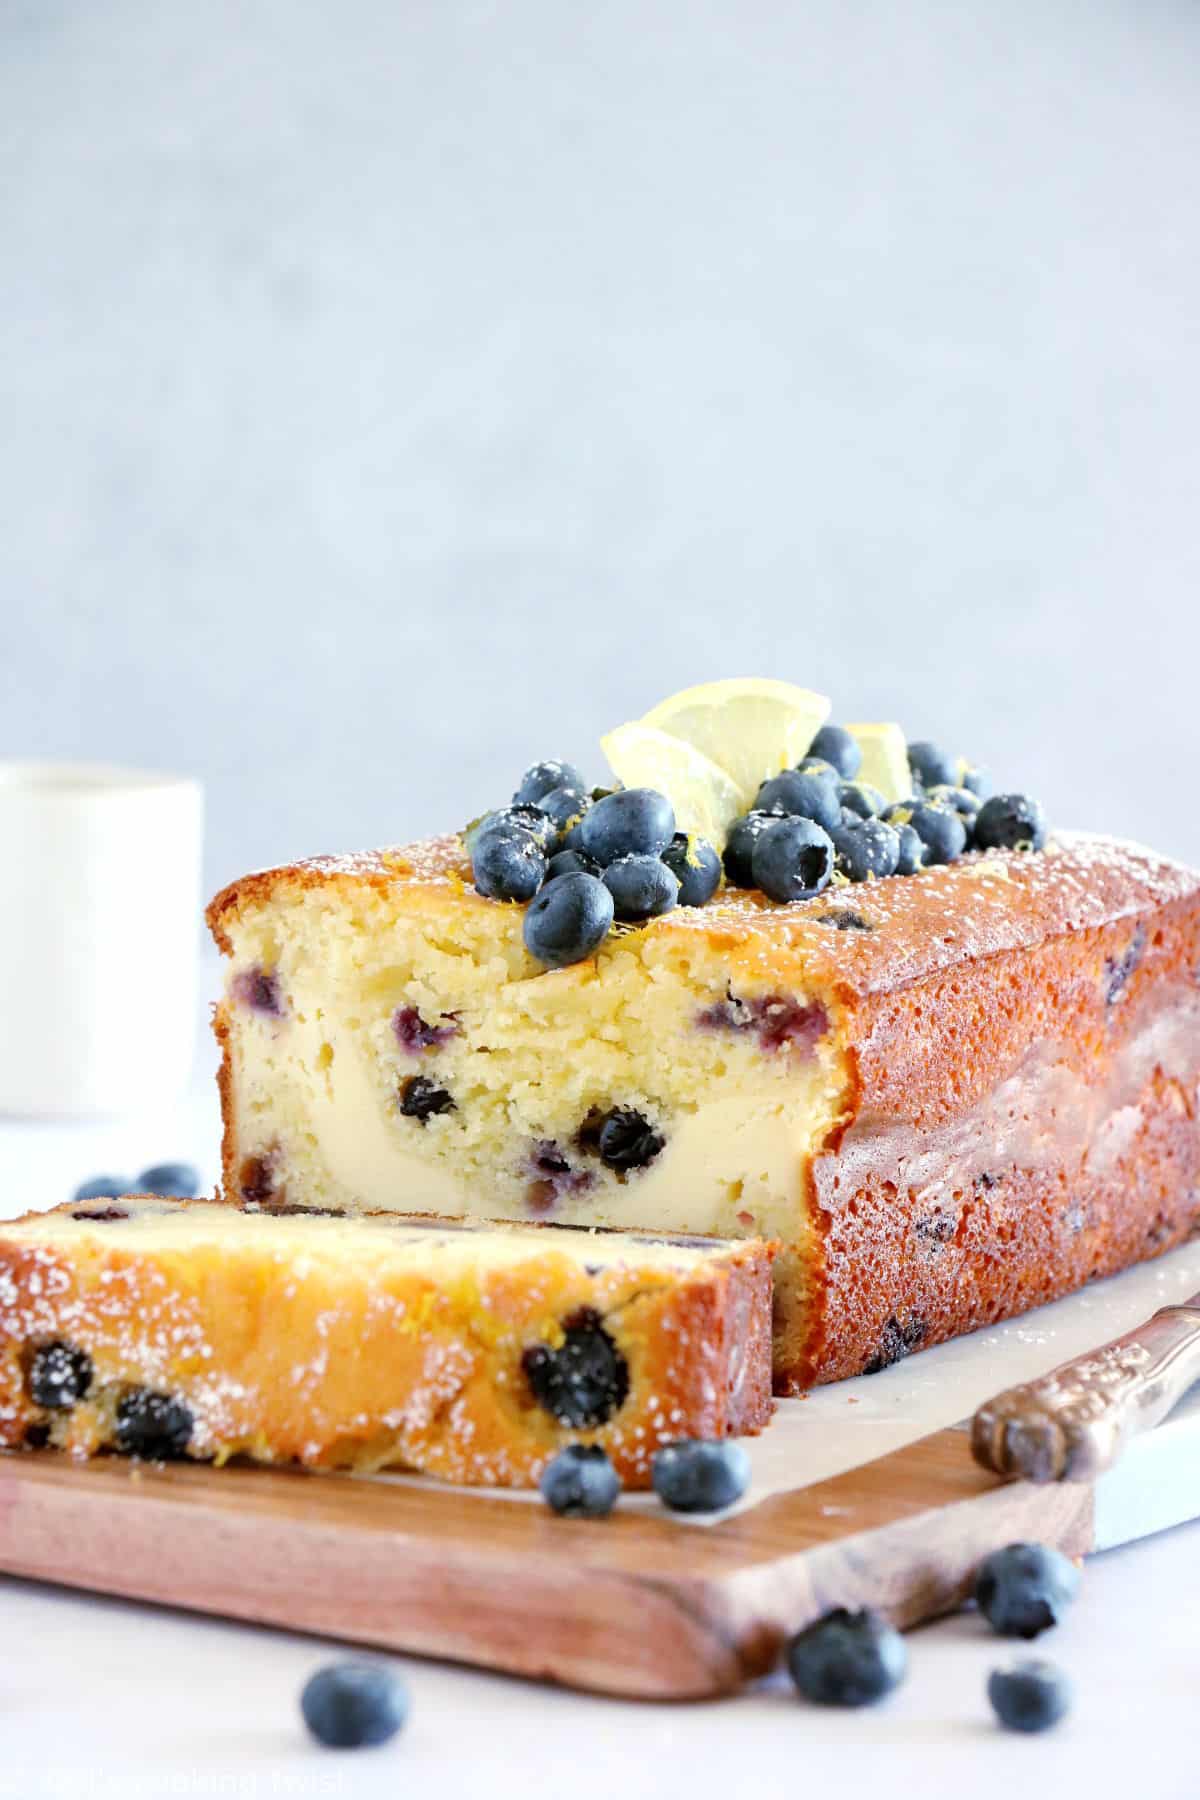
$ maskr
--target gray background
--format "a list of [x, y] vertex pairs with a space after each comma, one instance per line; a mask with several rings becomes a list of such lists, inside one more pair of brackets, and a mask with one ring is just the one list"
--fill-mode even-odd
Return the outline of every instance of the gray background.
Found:
[[842, 717], [896, 717], [1042, 794], [1056, 819], [1123, 831], [1200, 858], [1195, 784], [1200, 376], [1200, 10], [1156, 0], [890, 0], [603, 0], [420, 0], [0, 0], [0, 752], [105, 756], [199, 772], [210, 786], [210, 881], [302, 852], [397, 839], [467, 818], [540, 753], [569, 753], [601, 773], [597, 735], [679, 685], [723, 673], [776, 673], [831, 692]]

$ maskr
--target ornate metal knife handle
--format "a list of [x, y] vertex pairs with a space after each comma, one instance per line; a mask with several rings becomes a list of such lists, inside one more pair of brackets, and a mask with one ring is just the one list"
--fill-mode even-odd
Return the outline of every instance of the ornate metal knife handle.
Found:
[[1131, 1437], [1158, 1424], [1200, 1376], [1200, 1298], [1200, 1294], [1183, 1303], [1161, 1309], [1145, 1324], [1108, 1345], [1064, 1365], [1036, 1381], [1008, 1390], [982, 1406], [974, 1416], [971, 1435], [972, 1451], [977, 1461], [996, 1472], [1038, 1482], [1092, 1480], [1116, 1460]]

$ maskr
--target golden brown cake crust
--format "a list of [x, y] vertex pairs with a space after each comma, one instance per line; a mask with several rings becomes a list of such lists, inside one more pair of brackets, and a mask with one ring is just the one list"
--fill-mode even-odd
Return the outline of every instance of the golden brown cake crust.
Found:
[[[1063, 834], [1041, 854], [993, 852], [968, 854], [952, 864], [861, 886], [828, 889], [812, 900], [781, 907], [757, 892], [725, 888], [702, 908], [679, 908], [639, 929], [660, 934], [699, 931], [728, 949], [733, 963], [754, 963], [762, 953], [812, 970], [813, 986], [832, 987], [848, 998], [906, 985], [948, 968], [1006, 951], [1027, 949], [1061, 934], [1096, 928], [1197, 893], [1200, 875], [1129, 842], [1080, 834]], [[207, 908], [206, 919], [220, 949], [231, 953], [228, 925], [243, 911], [283, 896], [329, 886], [351, 893], [362, 888], [419, 891], [430, 906], [496, 906], [475, 893], [460, 837], [446, 836], [391, 849], [314, 858], [244, 876], [218, 893]], [[849, 912], [868, 923], [866, 931], [836, 923]]]
[[[579, 1254], [564, 1253], [561, 1233], [535, 1226], [500, 1228], [519, 1240], [520, 1258], [491, 1266], [485, 1257], [458, 1267], [435, 1255], [427, 1268], [399, 1267], [374, 1253], [414, 1225], [451, 1237], [489, 1238], [490, 1229], [405, 1219], [270, 1219], [266, 1238], [247, 1241], [253, 1217], [220, 1203], [131, 1198], [102, 1205], [131, 1215], [56, 1235], [39, 1214], [0, 1228], [0, 1445], [12, 1449], [46, 1438], [81, 1455], [112, 1446], [117, 1399], [132, 1388], [149, 1388], [187, 1406], [195, 1421], [191, 1454], [223, 1460], [234, 1454], [325, 1469], [404, 1465], [461, 1483], [529, 1486], [563, 1443], [579, 1441], [604, 1444], [627, 1486], [646, 1487], [654, 1451], [666, 1440], [756, 1433], [771, 1416], [771, 1246], [753, 1241], [679, 1263], [652, 1250], [648, 1238], [621, 1239], [619, 1256], [588, 1261], [586, 1248], [605, 1234], [568, 1233]], [[564, 1426], [537, 1400], [523, 1361], [532, 1346], [558, 1347], [573, 1319], [601, 1325], [628, 1371], [628, 1397], [594, 1430]], [[87, 1393], [68, 1410], [47, 1410], [30, 1396], [30, 1360], [39, 1347], [58, 1342], [87, 1354], [92, 1370]], [[204, 1221], [202, 1242], [165, 1243], [138, 1230], [163, 1218]], [[329, 1254], [328, 1232], [353, 1233], [355, 1259]], [[55, 1211], [78, 1220], [81, 1208], [74, 1202]]]

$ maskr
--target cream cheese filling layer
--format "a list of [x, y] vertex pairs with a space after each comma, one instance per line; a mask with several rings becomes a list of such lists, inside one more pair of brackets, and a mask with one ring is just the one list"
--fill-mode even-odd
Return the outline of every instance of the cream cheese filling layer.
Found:
[[[514, 1126], [513, 1159], [496, 1185], [450, 1165], [453, 1149], [415, 1137], [425, 1128], [399, 1116], [394, 1087], [387, 1089], [374, 1048], [358, 1023], [311, 1007], [280, 1025], [246, 1019], [239, 1023], [234, 1058], [242, 1148], [267, 1149], [271, 1132], [277, 1135], [289, 1201], [459, 1216], [527, 1219], [531, 1214], [512, 1172], [522, 1138]], [[835, 1120], [830, 1075], [812, 1057], [795, 1069], [795, 1080], [762, 1082], [765, 1091], [726, 1094], [675, 1111], [661, 1122], [667, 1143], [651, 1165], [619, 1179], [597, 1162], [591, 1186], [558, 1195], [545, 1218], [551, 1222], [737, 1237], [763, 1235], [795, 1239], [803, 1224], [804, 1171]]]

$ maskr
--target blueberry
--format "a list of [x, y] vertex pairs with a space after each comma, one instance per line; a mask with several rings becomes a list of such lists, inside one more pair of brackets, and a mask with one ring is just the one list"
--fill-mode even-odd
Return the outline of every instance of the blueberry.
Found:
[[607, 1167], [617, 1171], [627, 1171], [647, 1167], [664, 1148], [665, 1138], [640, 1111], [632, 1108], [615, 1107], [606, 1112], [592, 1115], [579, 1133], [579, 1142], [583, 1148], [596, 1154]]
[[897, 828], [909, 824], [924, 845], [926, 866], [952, 862], [964, 852], [967, 842], [967, 830], [960, 815], [954, 811], [916, 799], [887, 809], [885, 821]]
[[130, 1218], [130, 1213], [123, 1207], [111, 1205], [103, 1207], [86, 1207], [72, 1212], [70, 1216], [75, 1220], [83, 1222], [98, 1223], [118, 1222]]
[[740, 888], [754, 887], [752, 860], [754, 845], [765, 830], [779, 820], [780, 814], [753, 810], [734, 821], [727, 836], [723, 859], [724, 872], [729, 883]]
[[550, 820], [555, 829], [556, 838], [561, 838], [580, 822], [592, 804], [586, 792], [579, 788], [559, 787], [543, 796], [538, 805]]
[[194, 1166], [184, 1163], [168, 1163], [160, 1165], [154, 1165], [142, 1171], [137, 1178], [137, 1192], [167, 1197], [186, 1198], [196, 1197], [200, 1193], [201, 1179], [198, 1171]]
[[564, 848], [549, 859], [546, 870], [546, 882], [564, 874], [581, 872], [596, 876], [600, 873], [599, 865], [584, 851], [574, 848]]
[[539, 1489], [547, 1505], [558, 1515], [573, 1517], [603, 1517], [611, 1513], [621, 1490], [621, 1482], [604, 1449], [598, 1445], [572, 1444], [560, 1451], [547, 1465], [539, 1481]]
[[752, 861], [754, 883], [770, 898], [782, 903], [809, 898], [827, 887], [834, 870], [835, 854], [832, 838], [818, 825], [807, 818], [785, 818], [773, 822], [754, 845]]
[[907, 1651], [902, 1635], [875, 1612], [836, 1608], [794, 1636], [787, 1645], [786, 1660], [793, 1682], [802, 1696], [820, 1705], [857, 1707], [877, 1702], [894, 1689], [906, 1675]]
[[704, 905], [720, 886], [723, 865], [714, 847], [703, 838], [677, 832], [662, 854], [662, 860], [679, 882], [678, 904], [695, 908]]
[[170, 1460], [185, 1456], [191, 1437], [194, 1423], [192, 1412], [185, 1403], [166, 1394], [143, 1388], [134, 1388], [127, 1391], [118, 1402], [116, 1413], [116, 1445], [121, 1452], [150, 1460]]
[[993, 784], [990, 773], [984, 768], [965, 765], [961, 774], [960, 785], [975, 795], [982, 801], [990, 796]]
[[457, 1014], [440, 1014], [442, 1023], [434, 1024], [424, 1018], [417, 1007], [409, 1005], [397, 1008], [391, 1017], [392, 1030], [400, 1047], [410, 1056], [419, 1057], [427, 1051], [437, 1050], [456, 1036], [458, 1031]]
[[234, 977], [231, 986], [232, 997], [240, 1004], [251, 1010], [276, 1018], [284, 1016], [285, 1007], [277, 973], [263, 969], [259, 964], [239, 971]]
[[919, 740], [908, 743], [907, 750], [909, 767], [915, 781], [923, 788], [958, 785], [964, 765], [961, 759], [952, 757], [943, 752], [932, 742]]
[[983, 1562], [976, 1577], [975, 1596], [979, 1608], [998, 1635], [1031, 1639], [1060, 1622], [1076, 1593], [1080, 1582], [1079, 1570], [1064, 1554], [1049, 1546], [1033, 1543], [1016, 1543], [990, 1554]]
[[613, 896], [602, 880], [588, 873], [579, 871], [560, 875], [546, 884], [529, 907], [524, 920], [524, 943], [531, 954], [548, 967], [557, 968], [586, 959], [599, 947], [612, 925], [614, 914]]
[[531, 833], [518, 826], [492, 826], [476, 839], [472, 856], [472, 870], [477, 891], [486, 897], [512, 901], [528, 901], [536, 894], [545, 876], [546, 860], [543, 850]]
[[474, 860], [477, 846], [483, 837], [497, 831], [504, 835], [510, 835], [515, 827], [525, 831], [533, 836], [541, 849], [548, 854], [556, 847], [558, 831], [548, 814], [534, 803], [523, 803], [489, 811], [468, 825], [461, 835], [469, 857]]
[[1040, 851], [1046, 842], [1046, 826], [1042, 808], [1036, 800], [1022, 794], [1007, 794], [990, 798], [983, 803], [975, 820], [974, 841], [979, 849], [995, 848]]
[[878, 818], [855, 820], [853, 825], [840, 826], [833, 834], [837, 857], [837, 869], [854, 883], [874, 878], [883, 879], [896, 873], [900, 855], [899, 833]]
[[708, 1513], [730, 1506], [742, 1496], [750, 1482], [750, 1460], [745, 1448], [740, 1443], [692, 1439], [668, 1444], [654, 1454], [652, 1469], [653, 1486], [660, 1499], [672, 1510], [687, 1513]]
[[843, 728], [831, 724], [823, 727], [816, 735], [809, 749], [809, 759], [820, 759], [831, 765], [844, 780], [852, 780], [857, 774], [862, 762], [862, 750], [857, 741]]
[[900, 824], [893, 827], [897, 832], [899, 848], [896, 871], [897, 875], [910, 875], [915, 873], [925, 865], [925, 847], [920, 837], [910, 824]]
[[902, 1320], [893, 1314], [885, 1323], [875, 1350], [863, 1364], [862, 1371], [864, 1375], [877, 1374], [894, 1365], [920, 1346], [925, 1340], [928, 1330], [927, 1321], [919, 1315], [911, 1314]]
[[1029, 1733], [1041, 1732], [1058, 1723], [1069, 1710], [1072, 1697], [1071, 1683], [1063, 1672], [1047, 1661], [1027, 1660], [1012, 1665], [1009, 1669], [994, 1669], [989, 1676], [987, 1687], [988, 1697], [999, 1722], [1008, 1729]]
[[678, 902], [679, 880], [659, 857], [648, 855], [627, 855], [609, 864], [604, 870], [602, 880], [613, 896], [615, 918], [624, 922], [640, 922], [672, 910]]
[[627, 1361], [603, 1326], [599, 1313], [585, 1307], [563, 1322], [563, 1341], [557, 1348], [543, 1342], [525, 1349], [521, 1365], [535, 1399], [562, 1424], [575, 1429], [593, 1429], [606, 1423], [624, 1403], [630, 1387]]
[[61, 1340], [57, 1340], [37, 1348], [29, 1365], [26, 1384], [29, 1395], [35, 1405], [51, 1410], [68, 1409], [87, 1395], [94, 1375], [91, 1360], [86, 1352]]
[[840, 807], [851, 812], [864, 819], [877, 817], [885, 810], [886, 802], [879, 790], [865, 783], [840, 781], [836, 789]]
[[429, 1117], [456, 1110], [456, 1105], [449, 1091], [424, 1076], [417, 1075], [408, 1078], [401, 1084], [399, 1109], [402, 1115], [414, 1119], [424, 1127]]
[[301, 1713], [311, 1734], [319, 1743], [332, 1748], [353, 1748], [378, 1745], [390, 1740], [405, 1724], [409, 1710], [409, 1695], [399, 1676], [384, 1665], [366, 1662], [345, 1661], [319, 1669], [307, 1682], [301, 1694]]
[[839, 930], [866, 932], [872, 931], [876, 928], [860, 914], [849, 908], [841, 908], [818, 915], [818, 922], [830, 925]]
[[755, 811], [773, 812], [814, 821], [827, 832], [840, 822], [840, 804], [837, 797], [836, 784], [818, 775], [800, 773], [794, 770], [787, 770], [760, 785], [755, 802]]
[[966, 787], [937, 786], [928, 790], [926, 797], [929, 803], [956, 811], [970, 824], [980, 809], [981, 802], [979, 797]]
[[668, 799], [657, 791], [645, 788], [617, 790], [597, 802], [583, 820], [580, 832], [581, 847], [603, 866], [629, 855], [659, 856], [671, 841], [675, 831], [674, 811]]
[[830, 762], [820, 757], [811, 754], [801, 759], [795, 767], [797, 773], [815, 775], [835, 785], [842, 777], [840, 771]]
[[77, 1187], [72, 1196], [72, 1200], [76, 1202], [97, 1198], [118, 1198], [132, 1192], [132, 1185], [126, 1178], [109, 1175], [102, 1175], [87, 1180]]
[[533, 765], [526, 771], [513, 797], [513, 803], [517, 805], [542, 802], [544, 796], [556, 789], [565, 787], [586, 792], [586, 781], [581, 772], [567, 761], [547, 760]]
[[556, 846], [559, 830], [550, 816], [539, 804], [522, 803], [499, 809], [486, 817], [480, 829], [478, 836], [497, 827], [506, 832], [514, 826], [528, 831], [547, 854]]

